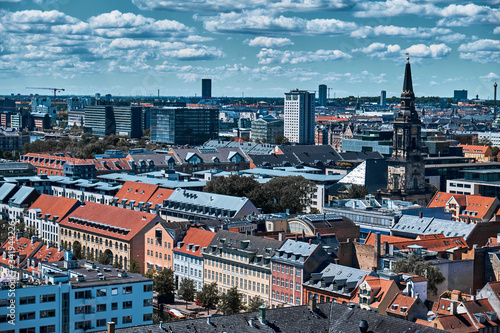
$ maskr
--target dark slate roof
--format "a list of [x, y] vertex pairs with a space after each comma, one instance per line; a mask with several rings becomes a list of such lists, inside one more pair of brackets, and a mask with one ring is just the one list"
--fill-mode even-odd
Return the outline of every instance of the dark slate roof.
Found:
[[384, 159], [383, 155], [379, 152], [377, 151], [375, 152], [343, 152], [339, 153], [340, 156], [343, 160], [348, 161], [360, 161], [372, 159]]
[[[220, 333], [224, 332], [231, 333], [284, 332], [289, 333], [300, 332], [307, 333], [311, 332], [318, 333], [322, 332], [337, 333], [360, 333], [359, 324], [361, 320], [365, 320], [369, 326], [368, 332], [379, 333], [400, 333], [404, 332], [439, 333], [443, 331], [400, 319], [357, 308], [351, 308], [337, 303], [323, 303], [317, 305], [317, 309], [314, 313], [307, 305], [266, 310], [267, 324], [261, 324], [258, 318], [259, 312], [241, 313], [233, 315], [213, 317], [208, 325], [206, 318], [163, 323], [161, 329], [159, 324], [155, 324], [116, 329], [116, 333], [163, 333], [167, 332], [184, 333], [202, 332], [207, 333]], [[249, 320], [254, 317], [254, 326], [249, 326]]]

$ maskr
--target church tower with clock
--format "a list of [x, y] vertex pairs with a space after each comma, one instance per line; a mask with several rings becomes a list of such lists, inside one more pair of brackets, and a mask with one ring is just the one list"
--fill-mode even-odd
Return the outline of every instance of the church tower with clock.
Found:
[[380, 192], [380, 196], [384, 199], [395, 199], [409, 201], [420, 204], [426, 204], [430, 197], [424, 179], [425, 170], [421, 146], [421, 122], [418, 114], [415, 108], [415, 96], [413, 90], [411, 68], [408, 57], [407, 60], [402, 93], [400, 109], [394, 120], [393, 149], [392, 155], [388, 160], [387, 185], [387, 189]]

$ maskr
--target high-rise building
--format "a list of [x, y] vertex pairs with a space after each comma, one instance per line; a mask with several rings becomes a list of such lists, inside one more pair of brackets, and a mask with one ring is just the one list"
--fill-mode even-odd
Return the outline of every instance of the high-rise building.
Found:
[[284, 129], [284, 123], [283, 119], [275, 117], [271, 115], [268, 115], [253, 121], [251, 125], [251, 138], [253, 141], [258, 140], [264, 143], [274, 143], [277, 136], [279, 135], [283, 135]]
[[327, 104], [327, 86], [323, 84], [322, 84], [320, 85], [319, 86], [319, 95], [318, 97], [320, 106], [326, 106]]
[[381, 91], [380, 100], [380, 106], [381, 106], [385, 107], [386, 105], [386, 91], [384, 90]]
[[198, 108], [176, 107], [166, 107], [162, 108], [151, 108], [151, 120], [150, 124], [151, 134], [151, 141], [156, 142], [180, 145], [199, 145], [209, 140], [218, 138], [219, 130], [219, 110], [212, 108]]
[[85, 125], [86, 131], [88, 131], [95, 135], [102, 137], [106, 135], [115, 134], [116, 132], [116, 124], [113, 110], [113, 106], [107, 105], [99, 105], [95, 106], [86, 106], [84, 115], [85, 117]]
[[116, 134], [121, 135], [127, 135], [131, 138], [141, 138], [142, 134], [142, 126], [141, 122], [142, 114], [142, 107], [137, 106], [131, 107], [130, 106], [124, 107], [119, 107], [113, 106], [114, 117], [116, 124]]
[[204, 99], [208, 99], [212, 98], [212, 80], [210, 79], [202, 79], [202, 98]]
[[299, 90], [298, 89], [285, 93], [284, 110], [284, 135], [291, 143], [306, 144], [314, 144], [314, 133], [315, 121], [314, 106], [315, 94], [312, 94], [307, 91]]
[[411, 69], [410, 64], [408, 59], [405, 70], [403, 89], [401, 96], [401, 104], [400, 109], [393, 123], [394, 130], [393, 135], [393, 151], [391, 156], [388, 160], [388, 172], [387, 191], [382, 191], [382, 198], [401, 199], [425, 205], [430, 198], [430, 192], [426, 191], [424, 176], [425, 172], [421, 144], [421, 121], [415, 107], [415, 96], [413, 91]]
[[454, 90], [454, 101], [466, 101], [468, 98], [468, 91], [466, 90]]

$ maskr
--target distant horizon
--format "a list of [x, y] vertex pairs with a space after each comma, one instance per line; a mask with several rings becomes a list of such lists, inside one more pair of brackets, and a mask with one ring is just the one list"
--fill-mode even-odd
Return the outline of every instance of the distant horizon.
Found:
[[54, 0], [0, 0], [0, 29], [3, 38], [0, 42], [0, 95], [39, 93], [25, 87], [61, 87], [70, 95], [87, 95], [89, 91], [109, 93], [115, 96], [156, 96], [158, 88], [166, 96], [201, 96], [201, 79], [212, 79], [212, 96], [268, 96], [279, 98], [292, 89], [317, 91], [320, 84], [328, 85], [330, 97], [377, 96], [381, 90], [386, 90], [388, 96], [400, 96], [407, 53], [410, 57], [415, 95], [424, 96], [452, 96], [454, 90], [468, 90], [470, 97], [478, 94], [480, 99], [493, 99], [493, 83], [500, 80], [500, 9], [497, 0], [452, 1], [448, 0], [279, 0], [269, 2], [258, 0], [239, 2], [224, 0], [107, 0], [68, 1]]

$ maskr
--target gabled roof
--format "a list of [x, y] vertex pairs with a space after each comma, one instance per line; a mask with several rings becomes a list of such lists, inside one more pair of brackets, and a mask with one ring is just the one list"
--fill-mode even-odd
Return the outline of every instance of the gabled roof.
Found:
[[137, 206], [139, 202], [148, 202], [154, 192], [158, 189], [157, 185], [142, 183], [135, 182], [131, 181], [126, 181], [122, 186], [120, 190], [116, 193], [115, 197], [119, 198], [118, 202], [122, 203], [124, 199], [127, 199], [126, 203], [130, 203], [130, 200], [135, 200], [134, 206]]
[[473, 223], [468, 223], [432, 218], [430, 218], [407, 215], [403, 214], [399, 221], [390, 229], [394, 234], [398, 234], [402, 233], [416, 236], [424, 234], [436, 234], [441, 233], [448, 237], [462, 236], [463, 238], [467, 240], [469, 236], [477, 225]]
[[[31, 243], [31, 240], [23, 237], [18, 237], [12, 243], [12, 238], [7, 239], [0, 248], [2, 256], [0, 256], [0, 264], [7, 266], [11, 265], [13, 259], [15, 267], [20, 267], [26, 259], [26, 258], [35, 254], [44, 244], [38, 241]], [[3, 260], [3, 255], [7, 250], [7, 258]], [[17, 258], [19, 258], [19, 264], [17, 264]]]
[[54, 216], [58, 216], [56, 222], [60, 222], [62, 220], [74, 209], [79, 206], [80, 202], [77, 200], [64, 197], [57, 197], [45, 194], [41, 194], [38, 198], [28, 209], [39, 209], [42, 216], [49, 214], [51, 220]]
[[163, 205], [163, 201], [169, 198], [171, 196], [170, 195], [175, 191], [171, 189], [167, 189], [158, 187], [158, 188], [152, 195], [147, 202], [151, 203], [153, 208], [156, 204]]
[[459, 194], [453, 194], [445, 192], [437, 192], [430, 201], [427, 206], [428, 208], [435, 207], [446, 207], [447, 204], [449, 200], [453, 197], [457, 199], [461, 197], [465, 197], [465, 195]]
[[398, 293], [389, 304], [386, 310], [387, 313], [392, 313], [396, 315], [403, 316], [409, 315], [408, 314], [408, 312], [413, 305], [414, 305], [417, 300], [416, 298], [415, 298]]
[[[495, 314], [495, 320], [490, 320], [488, 313], [495, 313], [495, 311], [487, 298], [479, 299], [467, 301], [462, 302], [462, 305], [466, 310], [473, 322], [475, 322], [476, 327], [482, 328], [486, 327], [490, 327], [499, 326], [500, 321]], [[484, 322], [480, 323], [474, 314], [483, 314], [485, 318]]]
[[21, 188], [11, 197], [9, 201], [10, 201], [11, 199], [13, 204], [18, 205], [28, 204], [29, 203], [25, 201], [33, 194], [39, 195], [35, 188], [30, 187], [26, 186], [21, 186]]
[[[182, 238], [183, 243], [178, 243], [176, 247], [173, 248], [173, 252], [182, 253], [202, 258], [202, 254], [201, 250], [209, 245], [213, 239], [215, 237], [216, 233], [197, 228], [190, 228], [187, 232], [183, 239]], [[188, 251], [188, 246], [190, 248]]]
[[[462, 236], [450, 237], [446, 237], [442, 234], [430, 234], [418, 236], [416, 239], [407, 239], [399, 237], [385, 235], [381, 235], [381, 243], [386, 242], [391, 245], [400, 250], [408, 250], [410, 245], [418, 245], [430, 251], [442, 252], [454, 248], [468, 248], [467, 244]], [[374, 245], [375, 241], [375, 235], [370, 231], [364, 244]]]
[[479, 153], [483, 154], [486, 153], [489, 147], [488, 146], [474, 145], [466, 145], [460, 144], [457, 146], [462, 147], [462, 151], [465, 153]]
[[129, 241], [153, 220], [160, 220], [159, 215], [112, 206], [89, 202], [85, 202], [85, 206], [80, 206], [60, 222], [60, 226], [67, 227], [74, 229], [96, 233], [100, 234], [104, 237], [109, 237]]
[[[384, 242], [389, 242], [387, 243], [391, 244], [395, 242], [402, 242], [410, 240], [412, 240], [407, 238], [387, 235], [381, 234], [380, 237], [381, 244]], [[364, 244], [373, 245], [375, 245], [375, 241], [376, 233], [370, 231], [367, 236], [364, 242]]]
[[491, 208], [493, 206], [498, 204], [498, 199], [495, 197], [486, 197], [478, 195], [466, 195], [466, 203], [463, 210], [460, 215], [461, 218], [468, 218], [468, 217], [476, 219], [482, 219], [486, 217], [486, 215]]
[[[473, 324], [471, 320], [467, 314], [458, 314], [454, 315], [447, 315], [439, 316], [433, 320], [440, 322], [442, 326], [444, 331], [456, 333], [469, 333], [478, 332], [478, 331]], [[418, 320], [417, 323], [421, 323]]]

